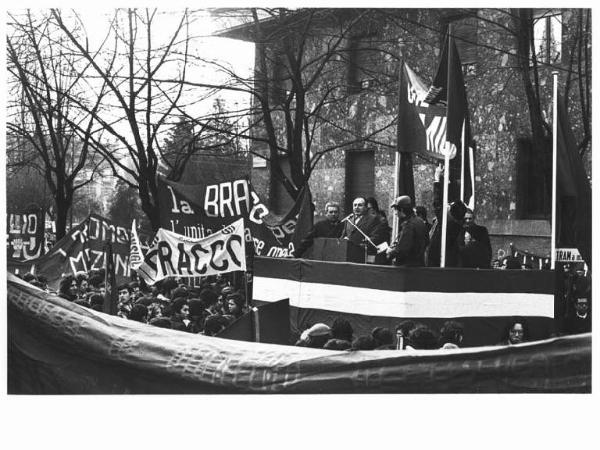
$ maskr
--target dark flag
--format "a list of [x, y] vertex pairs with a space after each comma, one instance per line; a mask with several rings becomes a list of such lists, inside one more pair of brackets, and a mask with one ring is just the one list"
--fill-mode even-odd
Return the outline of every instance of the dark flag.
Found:
[[116, 282], [115, 268], [112, 245], [110, 238], [105, 245], [105, 292], [103, 308], [103, 312], [112, 315], [117, 315], [118, 294]]
[[557, 126], [557, 226], [556, 234], [557, 238], [557, 247], [569, 247], [576, 246], [585, 261], [591, 269], [592, 255], [591, 251], [592, 237], [592, 199], [591, 188], [581, 158], [578, 153], [576, 142], [569, 121], [565, 98], [560, 95], [557, 102], [558, 119]]
[[312, 202], [312, 198], [308, 183], [302, 189], [297, 200], [300, 204], [297, 215], [296, 223], [292, 240], [295, 249], [297, 249], [302, 239], [304, 239], [313, 227], [314, 208]]
[[[400, 74], [399, 93], [399, 109], [397, 133], [397, 139], [398, 163], [396, 168], [397, 174], [397, 195], [408, 195], [415, 202], [414, 181], [412, 158], [411, 152], [417, 151], [418, 147], [418, 142], [420, 135], [419, 131], [423, 130], [423, 126], [419, 118], [415, 104], [409, 101], [409, 89], [405, 64], [402, 61]], [[424, 132], [423, 137], [424, 142]]]
[[[447, 109], [446, 140], [454, 146], [456, 150], [457, 158], [452, 165], [457, 168], [458, 174], [451, 174], [451, 179], [461, 179], [461, 173], [464, 178], [464, 193], [461, 200], [472, 208], [474, 204], [474, 156], [473, 145], [471, 141], [471, 134], [467, 100], [460, 59], [453, 37], [448, 32], [437, 73], [425, 101], [430, 104], [446, 104]], [[463, 124], [464, 124], [465, 146], [465, 154], [461, 155], [462, 145]]]

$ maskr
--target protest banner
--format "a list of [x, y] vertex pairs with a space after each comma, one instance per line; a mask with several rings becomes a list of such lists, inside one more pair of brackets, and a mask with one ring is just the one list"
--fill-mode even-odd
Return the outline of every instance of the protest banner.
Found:
[[48, 279], [48, 283], [51, 288], [56, 289], [61, 277], [66, 274], [74, 274], [78, 272], [86, 272], [93, 269], [100, 270], [106, 266], [106, 258], [104, 248], [106, 241], [110, 239], [112, 243], [116, 282], [120, 284], [129, 280], [130, 276], [129, 258], [130, 244], [130, 232], [124, 227], [116, 225], [107, 219], [92, 213], [88, 218], [70, 230], [67, 235], [57, 242], [50, 251], [35, 261], [36, 273], [43, 275]]
[[160, 328], [94, 311], [44, 292], [9, 274], [7, 292], [8, 307], [7, 388], [9, 394], [130, 394], [305, 393], [507, 393], [556, 393], [591, 392], [591, 333], [515, 345], [448, 350], [426, 350], [404, 351], [382, 350], [352, 352], [236, 341]]
[[193, 277], [213, 275], [237, 271], [245, 271], [246, 265], [243, 219], [238, 219], [237, 221], [210, 235], [199, 239], [192, 238], [163, 229], [158, 230], [153, 245], [149, 250], [143, 262], [137, 269], [137, 273], [146, 283], [151, 285], [167, 277]]
[[246, 233], [245, 238], [247, 243], [254, 244], [254, 254], [275, 257], [286, 257], [291, 255], [298, 243], [308, 232], [312, 226], [312, 213], [310, 192], [305, 188], [289, 212], [282, 216], [272, 214], [256, 193], [249, 180], [244, 178], [228, 180], [213, 184], [187, 185], [160, 178], [158, 182], [158, 193], [160, 208], [160, 223], [162, 228], [193, 238], [201, 238], [217, 231], [227, 224], [239, 218], [245, 218]]
[[22, 212], [7, 214], [7, 258], [19, 261], [29, 261], [38, 258], [44, 253], [45, 225], [45, 217], [44, 210], [34, 205], [31, 205]]

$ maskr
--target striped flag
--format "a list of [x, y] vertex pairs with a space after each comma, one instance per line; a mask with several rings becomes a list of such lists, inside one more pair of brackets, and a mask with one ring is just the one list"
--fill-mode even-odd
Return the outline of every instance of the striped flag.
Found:
[[144, 256], [142, 250], [140, 241], [137, 232], [135, 220], [133, 218], [132, 225], [130, 245], [130, 250], [129, 265], [131, 269], [136, 270], [142, 264], [144, 260]]
[[[450, 159], [454, 157], [452, 155], [458, 153], [460, 159], [454, 161], [453, 166], [457, 168], [460, 175], [456, 176], [461, 182], [461, 194], [460, 199], [472, 209], [474, 205], [474, 152], [471, 135], [468, 106], [460, 58], [452, 35], [448, 32], [437, 73], [430, 89], [424, 100], [431, 105], [441, 105], [446, 107], [445, 142], [449, 143], [452, 150]], [[465, 144], [463, 152], [463, 140]]]

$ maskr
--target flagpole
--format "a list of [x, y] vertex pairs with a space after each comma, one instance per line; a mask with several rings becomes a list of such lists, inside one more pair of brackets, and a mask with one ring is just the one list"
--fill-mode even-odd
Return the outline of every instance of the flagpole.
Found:
[[464, 195], [464, 189], [465, 175], [464, 171], [465, 157], [465, 131], [466, 119], [464, 119], [462, 127], [461, 144], [461, 179], [460, 198], [463, 203], [466, 203]]
[[557, 132], [558, 124], [557, 111], [558, 89], [558, 71], [552, 71], [553, 81], [553, 145], [552, 168], [552, 221], [551, 244], [551, 264], [550, 266], [551, 270], [555, 270], [556, 248], [556, 213], [557, 169]]
[[449, 169], [449, 161], [450, 163], [449, 153], [450, 149], [448, 148], [451, 144], [446, 140], [446, 151], [444, 157], [444, 167], [443, 190], [442, 219], [441, 242], [440, 265], [441, 269], [445, 267], [446, 250], [446, 242], [447, 238], [446, 234], [447, 230], [448, 210], [447, 206], [448, 204], [448, 191]]
[[[399, 195], [399, 187], [398, 185], [399, 181], [400, 159], [400, 155], [399, 151], [395, 151], [395, 162], [394, 185], [394, 194], [393, 199], [395, 200]], [[399, 218], [397, 214], [393, 214], [392, 231], [392, 239], [395, 239], [398, 234]], [[400, 126], [400, 124], [397, 125]]]

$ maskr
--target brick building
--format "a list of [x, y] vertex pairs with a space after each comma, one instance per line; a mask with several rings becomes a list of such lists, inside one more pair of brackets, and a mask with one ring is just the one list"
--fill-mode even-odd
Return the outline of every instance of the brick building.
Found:
[[[327, 119], [314, 132], [311, 151], [315, 153], [345, 138], [340, 130], [364, 137], [381, 128], [374, 138], [356, 142], [324, 153], [310, 176], [309, 184], [318, 213], [330, 199], [338, 201], [348, 214], [352, 199], [357, 195], [374, 196], [384, 209], [391, 203], [394, 190], [394, 164], [397, 136], [399, 62], [402, 58], [426, 83], [430, 83], [436, 71], [446, 29], [451, 24], [461, 59], [469, 105], [472, 132], [476, 145], [476, 213], [478, 222], [489, 228], [494, 255], [502, 256], [512, 242], [516, 248], [541, 256], [550, 256], [550, 192], [551, 144], [545, 155], [537, 156], [532, 154], [530, 118], [523, 81], [516, 62], [515, 38], [506, 30], [510, 25], [510, 10], [452, 10], [446, 9], [374, 10], [338, 9], [311, 16], [310, 33], [303, 33], [304, 57], [307, 67], [329, 50], [335, 36], [340, 41], [315, 87], [306, 96], [308, 106], [320, 102], [322, 90], [330, 89], [336, 93], [323, 114]], [[533, 36], [540, 67], [539, 71], [542, 109], [551, 115], [551, 70], [567, 65], [563, 50], [573, 28], [575, 10], [545, 10], [534, 12]], [[265, 45], [272, 92], [288, 93], [290, 80], [282, 72], [283, 47], [277, 30], [307, 23], [300, 20], [307, 10], [299, 10], [291, 14], [297, 21], [270, 19], [261, 21], [262, 41]], [[273, 210], [282, 212], [292, 201], [286, 191], [271, 175], [269, 163], [255, 157], [251, 181], [263, 197], [270, 199]], [[432, 210], [432, 185], [435, 162], [416, 155], [413, 159], [416, 203]], [[221, 36], [255, 42], [257, 35], [254, 23], [225, 30]], [[284, 128], [284, 115], [275, 115], [275, 125], [280, 134]], [[253, 151], [267, 152], [264, 143], [253, 142]], [[286, 170], [285, 157], [281, 165]], [[260, 67], [257, 54], [257, 72]]]

